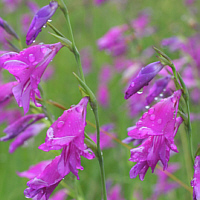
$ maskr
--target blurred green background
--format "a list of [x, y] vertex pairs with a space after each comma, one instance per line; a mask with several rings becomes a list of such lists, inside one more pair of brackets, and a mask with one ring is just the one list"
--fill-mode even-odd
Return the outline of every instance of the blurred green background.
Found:
[[[128, 56], [131, 59], [137, 58], [140, 54], [137, 50], [138, 45], [143, 49], [152, 46], [160, 47], [160, 41], [164, 38], [174, 36], [182, 36], [186, 37], [196, 33], [189, 24], [193, 20], [198, 20], [200, 14], [192, 15], [193, 11], [190, 9], [199, 9], [200, 2], [196, 2], [193, 8], [186, 7], [183, 0], [164, 0], [160, 1], [150, 0], [128, 0], [126, 5], [122, 0], [112, 0], [98, 7], [93, 5], [92, 1], [76, 0], [67, 0], [66, 3], [68, 7], [76, 44], [79, 50], [88, 46], [91, 48], [93, 64], [92, 65], [92, 72], [86, 76], [86, 81], [91, 88], [96, 94], [98, 83], [98, 74], [102, 65], [107, 64], [113, 65], [113, 61], [110, 55], [99, 51], [96, 44], [97, 39], [103, 36], [111, 27], [123, 24], [137, 17], [138, 13], [144, 9], [148, 9], [151, 14], [151, 20], [150, 25], [156, 28], [156, 32], [150, 36], [132, 43], [130, 49]], [[46, 132], [44, 131], [26, 145], [17, 149], [15, 153], [9, 155], [8, 151], [10, 142], [0, 142], [0, 200], [21, 200], [25, 199], [23, 192], [26, 187], [27, 179], [18, 177], [15, 171], [23, 171], [28, 169], [30, 165], [35, 164], [40, 161], [55, 157], [55, 153], [42, 151], [37, 148], [44, 141]], [[107, 179], [112, 179], [114, 184], [119, 183], [122, 187], [122, 193], [127, 200], [134, 200], [133, 195], [134, 191], [139, 191], [145, 199], [151, 196], [153, 185], [156, 184], [157, 177], [148, 170], [144, 182], [140, 181], [138, 177], [135, 179], [129, 179], [129, 172], [134, 163], [129, 162], [130, 153], [128, 149], [116, 143], [116, 148], [104, 150], [105, 171]], [[41, 83], [47, 98], [60, 103], [68, 108], [72, 105], [77, 103], [81, 100], [81, 95], [78, 88], [78, 84], [72, 72], [78, 73], [74, 56], [67, 48], [63, 48], [54, 59], [52, 63], [56, 71], [53, 76], [49, 81]], [[109, 108], [105, 109], [99, 106], [100, 121], [101, 125], [113, 122], [116, 126], [115, 131], [121, 140], [127, 137], [127, 127], [133, 126], [134, 119], [127, 118], [126, 109], [124, 105], [124, 98], [123, 89], [125, 85], [122, 84], [120, 74], [116, 74], [110, 82], [109, 87], [111, 100]], [[99, 169], [98, 163], [96, 159], [89, 161], [82, 157], [82, 165], [85, 169], [79, 172], [80, 178], [79, 184], [86, 200], [101, 200], [101, 189]], [[184, 143], [185, 135], [184, 129], [182, 126], [176, 137], [179, 153], [173, 156], [169, 162], [180, 162], [181, 168], [174, 175], [189, 186], [190, 182], [187, 176], [187, 163], [183, 154], [188, 145]], [[22, 40], [23, 48], [26, 48], [25, 41], [25, 37], [21, 31], [20, 19], [22, 14], [30, 11], [23, 5], [12, 13], [6, 13], [2, 3], [0, 5], [0, 16], [10, 24], [16, 31]], [[158, 199], [162, 200], [175, 199], [191, 199], [191, 194], [181, 186], [177, 189], [167, 195], [163, 195]], [[52, 23], [66, 36], [69, 37], [68, 29], [61, 11], [58, 9], [52, 19]], [[58, 41], [50, 35], [51, 29], [48, 27], [42, 30], [35, 42], [54, 43]], [[56, 119], [61, 115], [63, 111], [49, 104], [48, 107]], [[193, 123], [194, 145], [198, 145], [198, 123]], [[74, 179], [72, 175], [68, 175], [64, 180], [73, 187]], [[90, 108], [88, 107], [87, 119], [94, 123], [94, 119]], [[38, 5], [41, 7], [46, 5], [50, 1], [41, 1], [37, 0]], [[94, 128], [87, 125], [86, 132], [95, 132]], [[177, 54], [171, 54], [165, 49], [172, 59], [177, 58]], [[6, 126], [4, 123], [0, 128], [1, 132], [0, 135], [5, 135], [2, 131]], [[155, 56], [149, 62], [158, 60]], [[195, 107], [196, 112], [200, 109]], [[63, 187], [59, 185], [58, 189]]]

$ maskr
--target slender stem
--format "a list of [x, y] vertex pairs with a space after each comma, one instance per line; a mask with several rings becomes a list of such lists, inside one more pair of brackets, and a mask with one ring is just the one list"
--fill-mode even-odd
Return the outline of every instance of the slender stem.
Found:
[[100, 145], [100, 128], [99, 124], [98, 111], [97, 106], [96, 109], [93, 109], [94, 114], [96, 123], [97, 135], [97, 152], [98, 158], [101, 174], [102, 184], [103, 194], [104, 200], [107, 200], [106, 188], [105, 177], [104, 163], [103, 158], [103, 153], [101, 152]]
[[[163, 171], [163, 169], [157, 165], [156, 167], [160, 170], [162, 171], [173, 180], [179, 184], [191, 193], [192, 193], [192, 189], [176, 177], [172, 174], [169, 172]], [[118, 143], [122, 145], [128, 149], [132, 149], [132, 147], [126, 144], [121, 142], [121, 140], [120, 140], [115, 137], [111, 136], [111, 134], [106, 131], [102, 129], [99, 130], [104, 133], [113, 139]], [[47, 103], [63, 110], [67, 110], [67, 108], [60, 104], [54, 101], [50, 100], [49, 100], [45, 102], [47, 102]], [[96, 129], [96, 125], [91, 122], [87, 120], [87, 124], [88, 124]], [[42, 101], [44, 100], [36, 97], [36, 100], [41, 101]]]
[[64, 0], [60, 0], [59, 3], [60, 3], [60, 7], [63, 12], [68, 24], [69, 28], [70, 35], [72, 43], [72, 47], [74, 54], [79, 70], [81, 78], [83, 81], [84, 83], [85, 81], [84, 75], [80, 59], [80, 55], [77, 48], [75, 44], [75, 42], [72, 29], [70, 20], [68, 10], [64, 2], [62, 1]]

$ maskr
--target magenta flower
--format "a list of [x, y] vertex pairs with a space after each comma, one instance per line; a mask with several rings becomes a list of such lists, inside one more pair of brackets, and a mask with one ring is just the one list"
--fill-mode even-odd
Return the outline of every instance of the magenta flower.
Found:
[[150, 90], [149, 94], [146, 99], [147, 106], [148, 105], [150, 105], [154, 100], [154, 98], [161, 94], [168, 84], [171, 79], [171, 76], [167, 76], [167, 77], [162, 78], [156, 81], [155, 83]]
[[84, 131], [86, 124], [86, 113], [88, 98], [84, 97], [76, 106], [72, 107], [64, 112], [51, 126], [47, 131], [46, 139], [44, 144], [40, 145], [39, 148], [44, 151], [55, 150], [63, 149], [61, 154], [61, 158], [58, 164], [58, 169], [60, 174], [64, 176], [71, 171], [79, 180], [78, 173], [78, 169], [83, 169], [80, 162], [80, 155], [90, 159], [94, 158], [94, 154], [90, 154], [84, 142]]
[[14, 122], [5, 129], [4, 130], [4, 131], [7, 135], [1, 138], [0, 137], [0, 141], [6, 141], [11, 139], [14, 138], [21, 133], [31, 125], [38, 121], [39, 120], [45, 117], [45, 115], [43, 114], [29, 114], [31, 115], [27, 115], [20, 118]]
[[183, 45], [183, 41], [181, 41], [181, 39], [177, 37], [171, 37], [169, 38], [164, 39], [161, 41], [161, 45], [166, 46], [168, 46], [170, 51], [171, 51], [173, 52], [181, 49]]
[[61, 43], [55, 43], [57, 44], [38, 45], [30, 47], [24, 50], [19, 53], [14, 53], [12, 52], [4, 54], [0, 56], [0, 67], [1, 67], [7, 70], [12, 74], [13, 74], [18, 81], [18, 85], [14, 87], [12, 91], [19, 106], [24, 108], [25, 115], [29, 109], [30, 97], [32, 99], [37, 107], [41, 105], [36, 102], [35, 95], [40, 96], [40, 92], [38, 89], [38, 84], [40, 83], [40, 79], [49, 63], [60, 49], [62, 47]]
[[0, 104], [7, 100], [12, 96], [13, 96], [12, 89], [14, 86], [18, 84], [18, 83], [16, 80], [15, 82], [11, 82], [1, 85], [0, 88], [1, 93], [0, 94]]
[[58, 6], [58, 5], [57, 1], [53, 1], [49, 3], [49, 5], [42, 7], [35, 15], [32, 21], [26, 36], [26, 44], [29, 45], [33, 43], [33, 42], [36, 38], [39, 33], [40, 31], [41, 33], [42, 28], [47, 22], [54, 14]]
[[92, 56], [90, 47], [86, 47], [82, 49], [81, 49], [80, 53], [82, 65], [84, 74], [89, 74], [91, 72], [92, 68]]
[[38, 200], [42, 199], [42, 197], [46, 197], [44, 199], [48, 200], [50, 196], [53, 191], [64, 177], [58, 172], [58, 168], [57, 168], [59, 160], [60, 160], [60, 156], [57, 156], [51, 163], [47, 165], [45, 169], [38, 175], [34, 178], [27, 182], [28, 187], [29, 188], [25, 189], [24, 194], [26, 198], [31, 198], [35, 197]]
[[193, 188], [193, 200], [199, 200], [200, 198], [200, 156], [198, 156], [200, 155], [196, 156], [194, 166], [194, 174], [192, 182], [191, 180], [191, 185]]
[[66, 189], [62, 189], [58, 191], [48, 200], [66, 200], [68, 191]]
[[119, 26], [111, 28], [104, 36], [99, 39], [98, 38], [97, 44], [100, 50], [106, 50], [109, 54], [110, 52], [113, 56], [117, 56], [122, 54], [126, 52], [127, 48], [126, 41], [124, 36], [123, 33], [127, 30], [127, 26], [125, 25], [121, 25], [123, 26]]
[[178, 110], [179, 100], [181, 96], [181, 90], [177, 90], [172, 96], [162, 100], [152, 107], [145, 113], [143, 115], [136, 124], [136, 125], [129, 129], [128, 135], [135, 139], [144, 139], [143, 143], [138, 147], [131, 150], [131, 156], [130, 161], [138, 163], [130, 170], [130, 178], [135, 178], [139, 173], [139, 177], [142, 181], [149, 167], [151, 167], [152, 171], [153, 172], [158, 161], [160, 160], [163, 165], [163, 170], [167, 169], [168, 162], [170, 157], [170, 150], [175, 151], [173, 152], [178, 152], [176, 145], [174, 143], [174, 138], [180, 125], [183, 121], [181, 117], [177, 118], [177, 114]]
[[125, 93], [125, 97], [123, 98], [127, 99], [131, 97], [134, 94], [140, 90], [140, 89], [149, 84], [149, 83], [158, 73], [164, 66], [159, 62], [154, 62], [141, 69], [141, 70], [137, 76], [137, 77], [133, 79], [133, 80], [128, 88]]
[[[169, 182], [168, 179], [169, 177], [163, 171], [156, 169], [155, 173], [158, 177], [158, 179], [156, 185], [154, 187], [154, 192], [151, 199], [154, 200], [158, 199], [159, 196], [163, 194], [166, 194], [171, 191], [179, 187], [179, 184], [175, 182]], [[172, 173], [173, 173], [179, 169], [180, 167], [178, 163], [171, 163], [166, 171]]]
[[124, 199], [121, 195], [122, 191], [121, 193], [121, 186], [119, 185], [115, 185], [113, 188], [112, 187], [108, 193], [108, 200], [124, 200]]
[[51, 160], [46, 160], [48, 161], [43, 161], [33, 166], [29, 166], [31, 167], [26, 171], [21, 172], [17, 172], [17, 174], [21, 177], [25, 177], [29, 179], [33, 179], [34, 178], [43, 172], [47, 165], [49, 165], [51, 162]]
[[23, 145], [26, 141], [35, 136], [39, 134], [46, 126], [46, 125], [41, 123], [39, 124], [34, 124], [30, 126], [18, 135], [10, 145], [9, 148], [9, 153], [13, 153], [19, 146]]
[[[110, 132], [114, 129], [114, 125], [112, 124], [107, 124], [103, 126], [100, 129], [100, 148], [103, 149], [111, 148], [115, 146], [115, 142], [114, 144], [112, 137], [116, 137], [116, 134]], [[90, 137], [96, 144], [97, 140], [96, 134], [90, 134]], [[105, 133], [106, 132], [110, 133], [109, 134], [109, 135]]]
[[108, 88], [106, 84], [101, 84], [98, 88], [97, 95], [97, 99], [99, 103], [102, 107], [108, 107], [109, 103], [110, 95], [109, 97], [109, 92]]

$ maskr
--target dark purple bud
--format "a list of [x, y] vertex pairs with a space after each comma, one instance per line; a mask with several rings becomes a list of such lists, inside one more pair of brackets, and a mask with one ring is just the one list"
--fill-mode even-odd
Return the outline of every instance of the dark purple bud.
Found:
[[33, 42], [36, 38], [39, 33], [40, 31], [41, 33], [42, 28], [53, 15], [55, 12], [58, 6], [58, 3], [55, 1], [51, 2], [50, 3], [50, 4], [41, 8], [35, 15], [32, 21], [27, 34], [26, 37], [26, 44], [29, 45], [33, 43]]
[[19, 40], [19, 38], [17, 34], [14, 30], [10, 25], [7, 25], [9, 24], [0, 17], [0, 26], [9, 34], [14, 37], [18, 40]]
[[125, 97], [123, 98], [127, 99], [130, 98], [130, 97], [141, 89], [145, 86], [149, 84], [149, 83], [158, 73], [164, 66], [159, 62], [154, 62], [141, 69], [139, 73], [136, 78], [132, 81], [129, 87], [126, 91], [125, 93]]

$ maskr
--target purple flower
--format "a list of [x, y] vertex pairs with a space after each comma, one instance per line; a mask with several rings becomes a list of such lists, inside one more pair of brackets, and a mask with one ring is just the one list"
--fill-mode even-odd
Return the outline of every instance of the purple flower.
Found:
[[[107, 124], [103, 126], [100, 129], [100, 148], [102, 149], [111, 148], [115, 146], [115, 142], [114, 144], [113, 141], [112, 137], [116, 137], [116, 134], [112, 133], [109, 132], [112, 130], [113, 130], [114, 126], [113, 124]], [[91, 139], [96, 143], [97, 142], [97, 138], [96, 134], [90, 134]], [[105, 133], [106, 132], [110, 133], [109, 134], [109, 135]]]
[[86, 113], [88, 98], [84, 97], [76, 106], [72, 107], [64, 112], [51, 126], [47, 131], [46, 139], [44, 144], [40, 145], [39, 148], [44, 151], [54, 150], [58, 150], [63, 148], [58, 166], [59, 173], [64, 176], [70, 172], [70, 171], [75, 174], [79, 180], [78, 173], [78, 169], [83, 169], [80, 162], [80, 155], [90, 159], [94, 158], [94, 154], [90, 154], [84, 142], [84, 132], [86, 124]]
[[34, 124], [30, 126], [17, 136], [11, 144], [10, 143], [9, 149], [9, 153], [13, 153], [18, 147], [22, 145], [29, 139], [34, 136], [35, 136], [41, 132], [46, 126], [46, 125], [41, 123], [39, 124]]
[[12, 12], [17, 9], [20, 4], [21, 4], [22, 0], [3, 0], [3, 2], [5, 5], [5, 10], [9, 12]]
[[39, 45], [32, 46], [24, 50], [19, 53], [14, 53], [12, 52], [4, 54], [0, 56], [0, 67], [1, 67], [7, 70], [12, 74], [13, 74], [18, 81], [18, 85], [14, 87], [12, 91], [19, 106], [24, 108], [25, 115], [29, 109], [30, 97], [32, 99], [37, 107], [41, 105], [36, 102], [35, 95], [40, 96], [40, 92], [38, 89], [38, 84], [40, 83], [40, 79], [49, 63], [60, 49], [62, 46], [60, 42], [55, 44]]
[[45, 198], [45, 199], [49, 199], [49, 197], [53, 191], [64, 177], [58, 171], [58, 163], [60, 159], [60, 156], [57, 156], [51, 163], [47, 165], [45, 169], [38, 175], [34, 178], [27, 182], [28, 187], [29, 188], [25, 189], [24, 194], [26, 198], [31, 198], [35, 197], [38, 200], [42, 199], [43, 195]]
[[86, 47], [83, 49], [81, 49], [80, 53], [82, 65], [84, 74], [87, 74], [91, 72], [92, 66], [92, 56], [90, 47]]
[[7, 100], [12, 96], [13, 96], [12, 89], [14, 86], [18, 84], [18, 83], [16, 80], [15, 82], [11, 82], [1, 85], [0, 88], [1, 93], [0, 94], [0, 104]]
[[158, 73], [164, 66], [159, 62], [154, 62], [141, 69], [141, 70], [137, 76], [131, 83], [128, 89], [127, 89], [125, 93], [125, 97], [123, 98], [127, 99], [131, 97], [134, 94], [140, 90], [140, 89], [149, 84], [149, 83]]
[[29, 179], [33, 179], [34, 178], [43, 172], [47, 165], [49, 165], [51, 162], [51, 160], [46, 160], [48, 161], [43, 161], [33, 166], [29, 166], [31, 167], [26, 171], [21, 172], [17, 172], [17, 174], [21, 177], [25, 177]]
[[[168, 175], [161, 170], [156, 169], [155, 173], [158, 177], [158, 179], [156, 185], [154, 187], [154, 194], [153, 194], [151, 199], [154, 200], [156, 200], [160, 195], [165, 194], [166, 194], [171, 191], [178, 187], [179, 187], [178, 183], [174, 182], [169, 182], [168, 179], [169, 178]], [[166, 171], [170, 173], [173, 173], [179, 169], [180, 167], [178, 163], [171, 163]]]
[[193, 200], [199, 200], [200, 198], [200, 156], [198, 156], [200, 155], [196, 156], [194, 166], [194, 174], [192, 182], [191, 180], [191, 185], [193, 188]]
[[166, 46], [168, 46], [170, 51], [174, 52], [175, 51], [180, 50], [182, 47], [183, 43], [180, 38], [176, 37], [172, 37], [164, 39], [161, 41], [161, 45]]
[[45, 115], [43, 114], [29, 114], [31, 115], [27, 115], [22, 117], [14, 122], [5, 129], [4, 130], [4, 131], [7, 135], [1, 138], [0, 137], [0, 141], [6, 141], [16, 137], [18, 135], [26, 129], [31, 125], [38, 121], [39, 120], [45, 117]]
[[148, 96], [147, 95], [146, 101], [147, 105], [151, 104], [154, 100], [154, 98], [158, 96], [160, 94], [161, 94], [168, 84], [171, 79], [171, 76], [167, 76], [167, 77], [162, 78], [156, 81], [152, 88], [151, 89]]
[[58, 191], [48, 200], [66, 200], [68, 191], [66, 189], [62, 189]]
[[41, 33], [42, 28], [51, 17], [52, 17], [56, 10], [58, 6], [58, 3], [55, 1], [51, 1], [49, 5], [42, 7], [35, 15], [32, 21], [27, 34], [26, 37], [26, 44], [29, 45], [33, 43], [33, 42], [36, 38], [39, 33], [40, 31]]
[[121, 186], [117, 184], [118, 185], [116, 185], [111, 189], [110, 190], [108, 193], [108, 200], [124, 200], [124, 199], [121, 195], [122, 191], [121, 193]]
[[98, 88], [97, 95], [97, 99], [100, 105], [104, 107], [108, 107], [109, 103], [109, 92], [108, 88], [106, 84], [101, 84]]
[[177, 114], [179, 102], [181, 95], [181, 90], [177, 90], [172, 96], [162, 100], [152, 107], [145, 113], [143, 115], [136, 124], [136, 125], [132, 127], [128, 133], [129, 136], [135, 139], [144, 139], [143, 143], [139, 146], [131, 150], [131, 156], [130, 161], [138, 163], [130, 170], [130, 178], [135, 178], [139, 173], [139, 177], [142, 181], [146, 173], [150, 166], [153, 172], [158, 161], [160, 160], [163, 165], [163, 170], [167, 169], [168, 162], [170, 157], [170, 150], [175, 151], [173, 152], [178, 152], [176, 145], [174, 143], [174, 138], [180, 125], [183, 121], [181, 117], [177, 118]]
[[111, 28], [102, 38], [98, 39], [97, 44], [100, 50], [106, 50], [109, 54], [110, 52], [113, 56], [117, 56], [125, 53], [127, 49], [126, 41], [124, 36], [123, 33], [127, 30], [127, 26], [125, 25], [121, 25], [123, 26], [119, 26]]
[[104, 3], [109, 0], [94, 0], [94, 3], [99, 6], [100, 5], [103, 3]]

